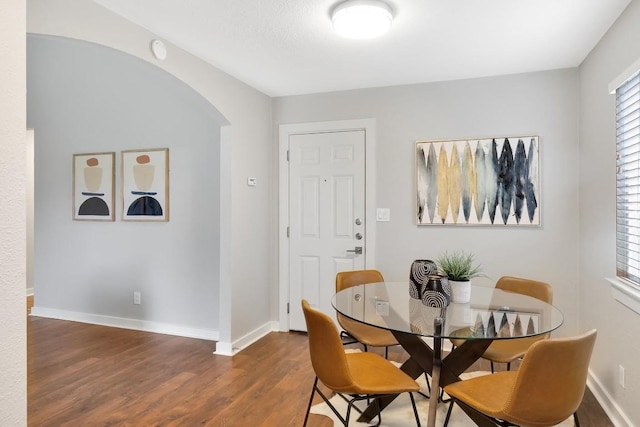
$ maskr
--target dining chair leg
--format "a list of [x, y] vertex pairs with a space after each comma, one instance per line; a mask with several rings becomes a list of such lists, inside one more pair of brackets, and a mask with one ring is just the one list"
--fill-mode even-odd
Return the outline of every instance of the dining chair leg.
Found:
[[414, 393], [409, 393], [414, 413], [414, 415], [416, 419], [417, 427], [421, 427], [419, 416], [415, 402], [415, 400], [413, 394]]
[[453, 399], [451, 399], [450, 403], [445, 419], [443, 426], [443, 427], [447, 427], [452, 411], [454, 403]]
[[345, 331], [341, 331], [340, 335], [342, 342], [342, 344], [346, 346], [347, 345], [359, 343], [357, 340], [356, 340], [349, 334]]
[[312, 404], [313, 398], [315, 394], [318, 378], [316, 377], [312, 388], [312, 392], [309, 401], [303, 425], [303, 427], [306, 427]]
[[575, 427], [580, 427], [579, 419], [578, 416], [577, 411], [573, 413], [574, 423]]
[[425, 371], [424, 375], [429, 395], [419, 391], [418, 393], [428, 399], [430, 398], [431, 388], [428, 374]]
[[388, 352], [389, 348], [387, 345], [385, 348], [385, 359], [388, 359]]
[[490, 363], [491, 369], [491, 373], [494, 373], [494, 364], [492, 360]]

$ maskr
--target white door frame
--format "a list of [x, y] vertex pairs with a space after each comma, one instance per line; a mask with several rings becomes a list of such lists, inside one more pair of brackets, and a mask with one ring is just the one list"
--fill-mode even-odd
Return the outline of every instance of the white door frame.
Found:
[[365, 262], [366, 268], [374, 268], [376, 240], [376, 184], [375, 180], [376, 174], [376, 123], [375, 119], [361, 119], [355, 120], [316, 122], [279, 125], [279, 221], [278, 234], [279, 250], [278, 254], [279, 260], [278, 286], [279, 296], [279, 331], [289, 331], [289, 324], [288, 303], [295, 304], [301, 302], [289, 301], [289, 240], [287, 236], [287, 228], [289, 224], [289, 165], [287, 159], [287, 151], [289, 147], [289, 135], [296, 134], [343, 131], [350, 130], [365, 130], [365, 185], [366, 239]]

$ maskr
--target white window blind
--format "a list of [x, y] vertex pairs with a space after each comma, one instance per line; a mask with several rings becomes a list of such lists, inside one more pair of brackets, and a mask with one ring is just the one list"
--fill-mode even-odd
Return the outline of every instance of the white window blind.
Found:
[[628, 280], [640, 286], [640, 72], [638, 72], [616, 90], [617, 160], [616, 237], [616, 273], [618, 277]]

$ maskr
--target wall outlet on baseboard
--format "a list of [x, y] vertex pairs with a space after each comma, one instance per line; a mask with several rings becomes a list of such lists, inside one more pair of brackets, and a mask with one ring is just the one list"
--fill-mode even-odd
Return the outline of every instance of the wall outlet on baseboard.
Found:
[[141, 303], [141, 292], [137, 291], [136, 290], [133, 294], [133, 304], [136, 305], [140, 305]]

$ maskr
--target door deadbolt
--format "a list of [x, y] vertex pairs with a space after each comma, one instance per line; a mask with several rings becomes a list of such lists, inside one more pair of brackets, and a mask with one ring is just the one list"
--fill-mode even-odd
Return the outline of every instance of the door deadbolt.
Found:
[[362, 234], [358, 232], [358, 233], [355, 234], [355, 239], [357, 240], [361, 240], [363, 238]]
[[357, 225], [361, 225], [362, 224], [362, 220], [360, 218], [356, 218], [355, 220], [355, 224]]

